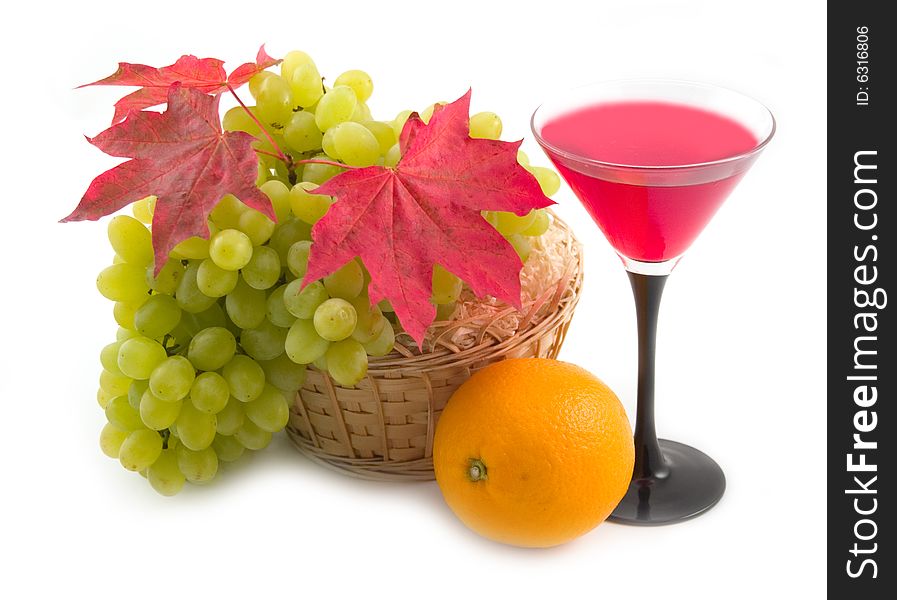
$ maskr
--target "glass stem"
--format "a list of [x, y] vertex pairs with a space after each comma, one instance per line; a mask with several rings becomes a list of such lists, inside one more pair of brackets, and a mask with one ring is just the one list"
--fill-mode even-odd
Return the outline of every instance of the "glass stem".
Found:
[[668, 275], [648, 275], [627, 271], [633, 291], [636, 306], [638, 333], [638, 382], [636, 422], [634, 435], [635, 449], [635, 460], [633, 480], [660, 478], [668, 477], [669, 469], [661, 452], [656, 434], [654, 406], [656, 332], [660, 302]]

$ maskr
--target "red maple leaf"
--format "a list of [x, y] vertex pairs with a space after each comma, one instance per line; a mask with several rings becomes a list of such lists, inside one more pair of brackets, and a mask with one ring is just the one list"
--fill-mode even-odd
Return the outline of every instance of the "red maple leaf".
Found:
[[171, 65], [159, 68], [140, 64], [120, 63], [117, 71], [108, 77], [79, 87], [99, 85], [122, 86], [137, 86], [141, 88], [121, 98], [115, 105], [115, 111], [112, 122], [114, 124], [124, 119], [130, 110], [140, 110], [165, 103], [168, 96], [169, 86], [178, 81], [183, 87], [196, 89], [204, 93], [217, 94], [226, 90], [228, 85], [235, 88], [247, 82], [255, 74], [281, 62], [267, 55], [263, 44], [259, 50], [255, 62], [242, 64], [227, 77], [222, 60], [211, 58], [198, 58], [192, 55], [184, 55]]
[[88, 141], [109, 155], [133, 158], [105, 172], [94, 179], [76, 209], [62, 221], [96, 220], [148, 195], [158, 196], [152, 226], [152, 236], [157, 274], [175, 244], [192, 236], [209, 237], [207, 216], [223, 196], [229, 193], [238, 197], [242, 202], [276, 220], [270, 200], [257, 188], [258, 159], [250, 144], [255, 138], [244, 132], [222, 132], [218, 108], [220, 96], [212, 96], [176, 83], [168, 88], [166, 112], [131, 111], [123, 122], [109, 128]]
[[542, 192], [537, 180], [516, 162], [519, 143], [469, 138], [469, 114], [470, 90], [462, 98], [435, 111], [427, 126], [415, 113], [408, 120], [399, 139], [403, 156], [395, 168], [373, 166], [339, 173], [315, 191], [338, 199], [313, 229], [313, 242], [305, 282], [311, 282], [327, 275], [359, 255], [371, 275], [369, 293], [372, 304], [388, 298], [404, 328], [420, 345], [437, 312], [431, 300], [433, 266], [437, 263], [464, 280], [478, 296], [491, 295], [520, 308], [520, 260], [510, 244], [480, 215], [483, 210], [510, 211], [520, 215], [553, 204]]

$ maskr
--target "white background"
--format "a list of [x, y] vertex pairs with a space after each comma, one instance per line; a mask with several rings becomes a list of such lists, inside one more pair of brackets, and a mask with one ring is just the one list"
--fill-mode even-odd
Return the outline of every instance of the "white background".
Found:
[[[3, 207], [0, 225], [3, 337], [0, 347], [0, 445], [0, 597], [13, 599], [89, 593], [91, 598], [200, 598], [216, 592], [223, 598], [576, 597], [665, 595], [672, 598], [822, 597], [824, 584], [825, 118], [825, 5], [807, 2], [632, 1], [550, 2], [313, 2], [201, 3], [170, 2], [13, 3], [5, 9], [0, 31], [3, 61], [2, 130]], [[165, 499], [100, 452], [96, 440], [104, 418], [94, 399], [100, 348], [115, 336], [110, 304], [95, 291], [94, 276], [111, 258], [103, 223], [57, 224], [76, 204], [93, 176], [116, 163], [82, 140], [106, 127], [119, 89], [71, 89], [114, 72], [118, 60], [163, 66], [185, 53], [226, 59], [231, 68], [251, 58], [262, 41], [274, 56], [295, 48], [309, 51], [330, 79], [347, 68], [364, 68], [377, 86], [370, 106], [381, 119], [474, 89], [473, 109], [498, 111], [505, 123], [505, 139], [528, 138], [524, 146], [537, 163], [546, 164], [527, 131], [529, 114], [550, 91], [596, 80], [638, 76], [685, 78], [723, 84], [758, 98], [769, 106], [780, 122], [777, 137], [670, 278], [662, 307], [658, 351], [657, 416], [660, 435], [695, 445], [715, 457], [728, 475], [728, 490], [719, 507], [693, 522], [650, 530], [605, 524], [573, 543], [547, 551], [520, 550], [487, 542], [464, 528], [444, 505], [435, 484], [383, 484], [357, 481], [314, 466], [280, 437], [270, 448], [228, 469], [215, 484]], [[618, 259], [565, 187], [558, 210], [587, 245], [586, 290], [561, 358], [581, 364], [608, 382], [634, 416], [636, 337], [630, 289]]]

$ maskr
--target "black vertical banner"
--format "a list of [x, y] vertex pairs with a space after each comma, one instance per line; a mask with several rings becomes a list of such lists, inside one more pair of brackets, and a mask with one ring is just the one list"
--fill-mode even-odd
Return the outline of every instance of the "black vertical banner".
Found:
[[827, 159], [828, 269], [827, 291], [828, 309], [828, 493], [828, 539], [827, 570], [830, 598], [897, 598], [897, 535], [894, 530], [897, 447], [897, 362], [892, 348], [897, 344], [895, 275], [897, 268], [894, 252], [897, 224], [895, 216], [895, 149], [897, 98], [894, 89], [897, 25], [884, 15], [890, 3], [837, 1], [828, 4], [828, 155]]

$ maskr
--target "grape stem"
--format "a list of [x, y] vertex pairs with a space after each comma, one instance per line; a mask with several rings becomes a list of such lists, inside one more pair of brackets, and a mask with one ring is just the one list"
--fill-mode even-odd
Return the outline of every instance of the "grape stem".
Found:
[[258, 154], [269, 156], [275, 158], [280, 159], [280, 155], [279, 157], [276, 153], [269, 152], [265, 150], [257, 149], [252, 149]]

